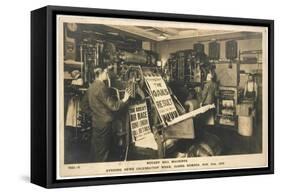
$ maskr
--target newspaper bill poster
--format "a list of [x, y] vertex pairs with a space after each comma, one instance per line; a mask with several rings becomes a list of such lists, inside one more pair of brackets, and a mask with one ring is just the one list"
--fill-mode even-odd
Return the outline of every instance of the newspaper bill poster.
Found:
[[132, 105], [129, 107], [130, 121], [131, 132], [132, 136], [132, 140], [133, 142], [144, 139], [147, 135], [151, 133], [151, 131], [149, 123], [147, 107], [145, 100], [144, 102], [138, 104]]
[[136, 147], [149, 148], [154, 149], [152, 150], [157, 150], [158, 147], [153, 134], [149, 123], [148, 112], [146, 101], [144, 101], [130, 106], [129, 108], [130, 122], [132, 141]]
[[166, 85], [166, 84], [161, 76], [145, 76], [145, 80], [151, 96], [161, 119], [164, 122], [170, 121], [179, 116], [169, 91]]

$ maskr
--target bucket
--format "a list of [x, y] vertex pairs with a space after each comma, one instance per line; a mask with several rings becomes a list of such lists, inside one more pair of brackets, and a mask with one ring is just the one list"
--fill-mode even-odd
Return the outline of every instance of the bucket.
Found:
[[253, 132], [253, 117], [251, 116], [239, 116], [238, 119], [238, 133], [243, 136], [252, 136]]

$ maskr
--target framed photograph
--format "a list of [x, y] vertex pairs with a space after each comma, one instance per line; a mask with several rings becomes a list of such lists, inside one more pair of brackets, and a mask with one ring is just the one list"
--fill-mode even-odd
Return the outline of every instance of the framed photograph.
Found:
[[31, 12], [31, 159], [31, 182], [48, 188], [171, 180], [265, 174], [273, 174], [273, 137], [274, 101], [273, 88], [274, 22], [270, 20], [251, 19], [160, 13], [48, 6]]

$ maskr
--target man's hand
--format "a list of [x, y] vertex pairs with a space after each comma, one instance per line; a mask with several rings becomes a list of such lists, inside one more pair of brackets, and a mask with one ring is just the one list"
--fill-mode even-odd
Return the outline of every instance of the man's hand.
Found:
[[131, 89], [129, 88], [128, 87], [125, 91], [124, 98], [121, 100], [124, 102], [128, 101], [129, 98], [131, 93]]

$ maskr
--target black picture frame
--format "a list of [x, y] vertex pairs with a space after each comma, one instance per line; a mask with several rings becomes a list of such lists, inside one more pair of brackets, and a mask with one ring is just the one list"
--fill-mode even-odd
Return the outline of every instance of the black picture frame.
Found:
[[[201, 178], [223, 177], [247, 175], [270, 174], [274, 173], [274, 20], [268, 20], [222, 17], [193, 15], [162, 13], [101, 9], [53, 6], [47, 6], [31, 12], [31, 182], [38, 185], [48, 188], [113, 184], [128, 183], [190, 179]], [[268, 27], [268, 75], [268, 87], [269, 93], [268, 106], [269, 110], [268, 115], [268, 167], [227, 170], [222, 170], [195, 172], [169, 173], [165, 174], [137, 175], [110, 177], [91, 178], [83, 179], [56, 180], [56, 80], [56, 16], [59, 14], [81, 16], [90, 16], [109, 17], [152, 20], [162, 20], [188, 22], [193, 22], [219, 24], [244, 25]]]

